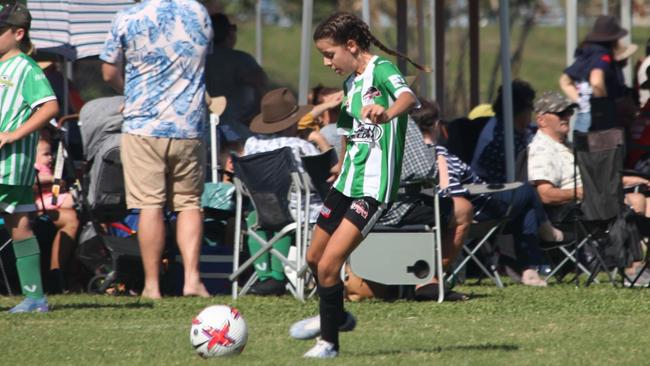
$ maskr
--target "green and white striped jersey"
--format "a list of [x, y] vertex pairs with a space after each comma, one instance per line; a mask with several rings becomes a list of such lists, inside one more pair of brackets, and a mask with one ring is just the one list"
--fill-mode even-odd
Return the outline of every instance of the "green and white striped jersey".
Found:
[[[12, 132], [27, 121], [36, 107], [48, 101], [57, 99], [46, 77], [38, 65], [28, 56], [22, 53], [18, 55], [0, 63], [0, 132]], [[38, 131], [24, 138], [11, 144], [5, 145], [0, 151], [0, 184], [10, 185], [33, 186], [35, 179], [35, 171], [34, 167], [38, 135]]]
[[342, 110], [337, 123], [338, 134], [347, 136], [346, 154], [343, 163], [341, 172], [333, 187], [348, 197], [355, 198], [369, 196], [383, 203], [394, 201], [399, 185], [408, 115], [404, 114], [382, 124], [363, 123], [360, 119], [362, 107], [367, 105], [378, 104], [388, 109], [403, 92], [413, 93], [396, 67], [385, 58], [374, 56], [370, 61], [362, 74], [349, 76], [344, 83], [345, 97], [342, 104]]

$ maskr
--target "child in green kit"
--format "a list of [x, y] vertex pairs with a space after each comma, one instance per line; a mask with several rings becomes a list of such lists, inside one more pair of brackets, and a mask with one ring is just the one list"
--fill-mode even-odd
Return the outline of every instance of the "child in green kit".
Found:
[[0, 212], [4, 215], [5, 225], [12, 238], [21, 288], [25, 299], [9, 311], [13, 313], [32, 312], [48, 312], [48, 306], [43, 290], [40, 269], [40, 255], [39, 246], [29, 224], [29, 213], [35, 211], [35, 207], [32, 195], [32, 186], [35, 180], [34, 166], [38, 139], [38, 130], [58, 114], [58, 105], [52, 88], [38, 65], [28, 56], [33, 50], [28, 34], [31, 23], [31, 16], [25, 5], [17, 1], [0, 0]]

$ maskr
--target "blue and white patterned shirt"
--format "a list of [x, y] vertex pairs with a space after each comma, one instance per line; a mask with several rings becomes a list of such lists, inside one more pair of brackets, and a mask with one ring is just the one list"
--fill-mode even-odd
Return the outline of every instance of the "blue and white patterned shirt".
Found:
[[132, 134], [156, 137], [190, 139], [201, 138], [206, 113], [204, 69], [207, 52], [213, 36], [211, 23], [207, 12], [203, 5], [194, 0], [148, 0], [118, 13], [112, 24], [112, 28], [106, 41], [100, 60], [113, 64], [124, 61], [125, 69], [125, 99], [123, 132]]

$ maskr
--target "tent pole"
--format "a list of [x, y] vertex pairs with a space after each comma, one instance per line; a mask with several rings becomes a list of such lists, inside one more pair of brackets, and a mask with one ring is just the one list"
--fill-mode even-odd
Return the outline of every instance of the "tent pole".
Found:
[[502, 85], [504, 129], [504, 142], [506, 166], [506, 182], [514, 182], [514, 136], [513, 115], [511, 75], [510, 45], [509, 43], [510, 39], [509, 18], [509, 5], [508, 0], [500, 0], [499, 10], [500, 38], [500, 54], [502, 69]]
[[307, 97], [309, 85], [309, 74], [311, 50], [311, 39], [313, 12], [313, 0], [304, 0], [303, 3], [302, 26], [301, 42], [300, 65], [299, 90], [299, 104], [307, 104]]

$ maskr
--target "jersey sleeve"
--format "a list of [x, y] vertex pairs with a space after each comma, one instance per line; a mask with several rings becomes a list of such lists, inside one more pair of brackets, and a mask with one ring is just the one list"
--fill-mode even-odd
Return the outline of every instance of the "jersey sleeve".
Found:
[[124, 53], [122, 42], [122, 33], [121, 28], [122, 20], [121, 13], [118, 14], [113, 21], [102, 51], [99, 57], [102, 61], [109, 63], [114, 64], [121, 60], [123, 57], [123, 51]]
[[379, 81], [377, 84], [390, 94], [396, 100], [402, 93], [407, 92], [415, 95], [413, 91], [409, 87], [406, 81], [394, 64], [386, 60], [381, 60], [376, 66], [374, 70], [374, 79]]
[[31, 67], [23, 80], [21, 91], [23, 100], [33, 109], [46, 102], [57, 99], [50, 84], [45, 75], [39, 67]]

